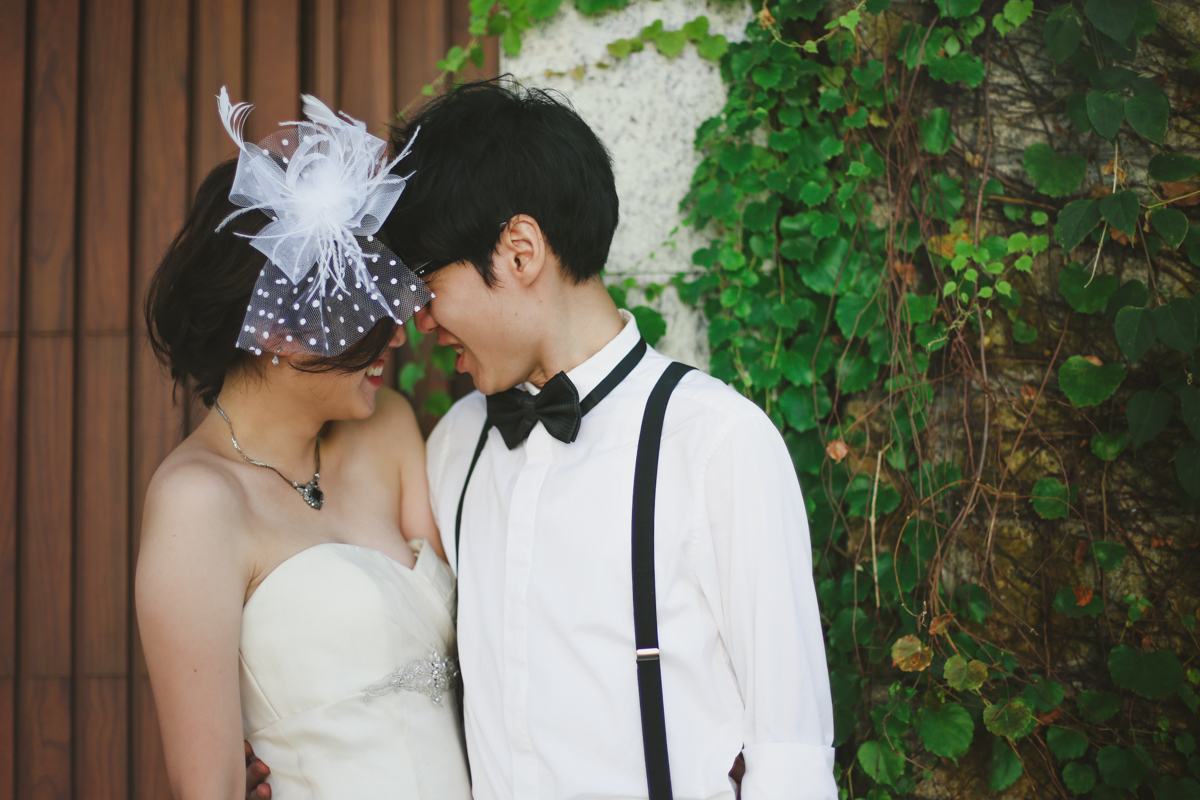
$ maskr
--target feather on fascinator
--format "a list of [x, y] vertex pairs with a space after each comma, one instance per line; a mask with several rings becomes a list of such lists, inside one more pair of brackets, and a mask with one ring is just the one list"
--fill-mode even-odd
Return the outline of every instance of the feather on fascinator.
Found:
[[282, 123], [283, 127], [257, 144], [245, 142], [241, 132], [252, 105], [231, 103], [225, 86], [217, 97], [222, 123], [241, 151], [229, 200], [242, 208], [225, 219], [217, 230], [240, 214], [258, 209], [271, 219], [258, 234], [244, 235], [267, 259], [250, 300], [237, 346], [260, 356], [264, 351], [336, 356], [358, 342], [380, 318], [389, 317], [401, 325], [430, 300], [431, 292], [375, 235], [412, 176], [392, 175], [390, 170], [409, 153], [408, 147], [388, 163], [385, 141], [368, 133], [365, 124], [342, 113], [340, 117], [313, 96], [302, 95], [305, 121]]

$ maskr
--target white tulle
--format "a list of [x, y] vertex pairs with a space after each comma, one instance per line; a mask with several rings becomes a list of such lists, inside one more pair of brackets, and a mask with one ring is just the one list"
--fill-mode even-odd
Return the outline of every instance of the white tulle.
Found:
[[229, 200], [242, 208], [223, 220], [217, 231], [238, 215], [257, 210], [271, 218], [260, 232], [247, 238], [268, 260], [250, 302], [237, 346], [260, 354], [263, 350], [336, 355], [356, 343], [378, 320], [386, 316], [402, 323], [427, 302], [431, 296], [422, 282], [375, 237], [411, 177], [392, 174], [391, 169], [409, 153], [408, 148], [388, 162], [385, 141], [368, 133], [365, 124], [344, 114], [339, 117], [314, 96], [302, 95], [305, 121], [283, 123], [284, 127], [257, 144], [244, 141], [242, 128], [252, 106], [246, 103], [232, 104], [224, 86], [217, 99], [222, 122], [241, 152]]

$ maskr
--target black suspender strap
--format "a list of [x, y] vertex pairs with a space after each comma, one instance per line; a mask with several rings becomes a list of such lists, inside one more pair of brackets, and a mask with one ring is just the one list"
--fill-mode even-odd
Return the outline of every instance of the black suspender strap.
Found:
[[669, 365], [650, 394], [643, 418], [634, 473], [632, 529], [632, 561], [635, 640], [645, 762], [650, 800], [671, 800], [672, 792], [665, 723], [657, 622], [654, 556], [654, 523], [656, 488], [661, 438], [667, 404], [671, 394], [680, 380], [692, 367], [677, 362]]
[[457, 508], [455, 526], [455, 571], [457, 575], [459, 560], [462, 516], [467, 489], [473, 472], [487, 442], [489, 432], [492, 426], [490, 422], [485, 422], [471, 461], [464, 483]]

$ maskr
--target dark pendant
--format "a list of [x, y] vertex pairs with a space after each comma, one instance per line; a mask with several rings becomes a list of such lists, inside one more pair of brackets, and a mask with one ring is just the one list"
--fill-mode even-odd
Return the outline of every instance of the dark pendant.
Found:
[[304, 500], [314, 509], [319, 510], [322, 508], [324, 499], [322, 490], [320, 488], [315, 478], [307, 484], [298, 488]]

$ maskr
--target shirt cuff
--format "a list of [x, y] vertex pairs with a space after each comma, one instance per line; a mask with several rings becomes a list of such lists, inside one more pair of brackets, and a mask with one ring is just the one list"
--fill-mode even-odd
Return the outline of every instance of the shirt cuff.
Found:
[[743, 751], [746, 767], [741, 788], [741, 800], [837, 800], [838, 796], [833, 774], [835, 751], [832, 747], [795, 743], [778, 743], [769, 742], [746, 746]]

